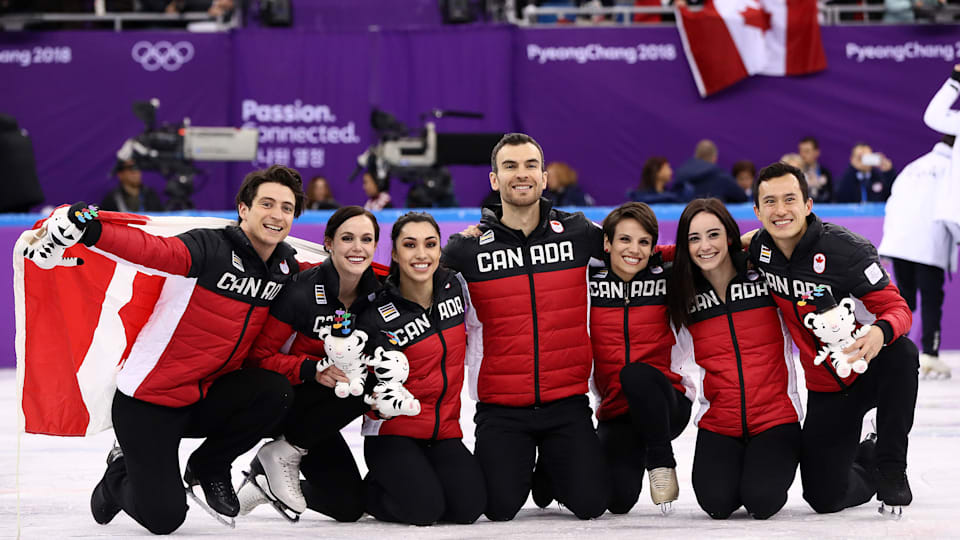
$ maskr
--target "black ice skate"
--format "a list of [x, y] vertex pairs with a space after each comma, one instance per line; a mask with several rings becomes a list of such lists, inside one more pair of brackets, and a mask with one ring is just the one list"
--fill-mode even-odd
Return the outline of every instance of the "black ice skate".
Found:
[[[108, 494], [104, 485], [104, 481], [102, 478], [93, 491], [91, 498], [91, 511], [94, 518], [97, 523], [103, 525], [107, 524], [120, 512], [121, 508]], [[109, 470], [113, 463], [122, 458], [123, 454], [122, 450], [116, 441], [113, 446], [108, 455], [106, 460]]]
[[904, 469], [880, 467], [877, 474], [878, 486], [877, 499], [881, 503], [878, 512], [886, 516], [899, 520], [902, 516], [904, 506], [908, 506], [912, 501], [912, 492]]
[[[184, 475], [185, 489], [187, 496], [219, 522], [231, 528], [235, 528], [235, 522], [234, 517], [238, 515], [240, 509], [240, 505], [229, 476], [199, 478], [193, 471], [188, 463]], [[201, 488], [204, 494], [205, 501], [201, 500], [192, 489], [198, 484]]]

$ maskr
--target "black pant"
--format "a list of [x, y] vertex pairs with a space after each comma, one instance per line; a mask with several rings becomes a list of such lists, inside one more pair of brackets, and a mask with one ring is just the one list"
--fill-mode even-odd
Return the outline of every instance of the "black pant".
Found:
[[[363, 514], [365, 494], [363, 481], [352, 452], [340, 433], [342, 429], [370, 409], [363, 401], [362, 396], [337, 397], [333, 389], [311, 381], [294, 387], [294, 401], [284, 423], [283, 432], [287, 442], [308, 450], [301, 463], [301, 471], [306, 481], [301, 484], [308, 508], [343, 522], [357, 521]], [[366, 394], [377, 381], [371, 375], [367, 380]]]
[[640, 362], [624, 366], [620, 374], [621, 386], [629, 404], [629, 412], [615, 418], [599, 422], [597, 432], [609, 466], [611, 491], [608, 506], [610, 512], [616, 514], [627, 513], [636, 503], [641, 492], [644, 469], [653, 469], [661, 467], [676, 467], [671, 441], [680, 435], [689, 421], [692, 402], [673, 387], [663, 373], [655, 367]]
[[801, 428], [798, 422], [776, 426], [747, 439], [718, 434], [702, 428], [698, 432], [693, 467], [692, 482], [698, 503], [703, 510], [714, 519], [726, 519], [742, 505], [753, 518], [766, 520], [780, 510], [787, 500], [787, 493], [795, 477], [800, 453]]
[[476, 417], [476, 455], [481, 464], [487, 487], [487, 503], [485, 514], [491, 521], [511, 520], [526, 501], [530, 491], [535, 460], [539, 451], [539, 461], [549, 479], [555, 499], [567, 507], [581, 520], [600, 516], [607, 507], [608, 492], [606, 463], [591, 418], [592, 413], [586, 396], [575, 396], [534, 407], [509, 407], [478, 402]]
[[378, 520], [428, 526], [439, 521], [463, 524], [473, 523], [483, 513], [487, 498], [483, 475], [478, 461], [464, 445], [461, 439], [449, 439], [432, 441], [399, 436], [369, 436], [364, 440], [364, 457], [369, 470], [365, 483], [367, 487], [367, 511]]
[[114, 397], [112, 415], [115, 433], [124, 455], [109, 466], [104, 477], [105, 491], [134, 519], [154, 534], [168, 534], [176, 530], [184, 521], [187, 509], [184, 484], [181, 478], [178, 450], [182, 438], [206, 438], [189, 459], [190, 468], [200, 476], [229, 475], [232, 462], [240, 455], [249, 450], [283, 418], [292, 400], [292, 391], [285, 377], [277, 373], [261, 369], [243, 369], [225, 374], [211, 385], [206, 397], [197, 403], [181, 408], [166, 407], [139, 400], [117, 392]]
[[876, 458], [878, 467], [905, 470], [908, 436], [913, 424], [917, 393], [918, 352], [915, 345], [904, 336], [884, 348], [870, 363], [867, 371], [845, 390], [836, 392], [808, 392], [807, 413], [803, 428], [800, 469], [805, 499], [817, 513], [834, 512], [869, 501], [876, 491], [873, 473], [854, 463], [859, 444], [863, 415], [872, 408], [877, 407], [877, 433]]
[[904, 260], [892, 258], [895, 278], [901, 294], [906, 301], [911, 311], [916, 311], [917, 292], [919, 288], [921, 302], [922, 340], [922, 353], [937, 356], [939, 351], [942, 311], [942, 307], [944, 300], [944, 285], [945, 273], [942, 268]]

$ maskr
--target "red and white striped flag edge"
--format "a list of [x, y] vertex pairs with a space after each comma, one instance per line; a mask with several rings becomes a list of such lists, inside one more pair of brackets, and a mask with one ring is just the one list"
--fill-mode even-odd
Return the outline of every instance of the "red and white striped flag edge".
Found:
[[[116, 387], [116, 376], [140, 330], [152, 315], [159, 295], [169, 275], [137, 265], [108, 253], [78, 244], [66, 250], [65, 256], [83, 258], [84, 265], [43, 270], [23, 257], [24, 247], [43, 225], [41, 220], [18, 238], [13, 251], [16, 335], [18, 427], [21, 432], [66, 436], [91, 435], [110, 428], [112, 400]], [[173, 236], [194, 228], [222, 228], [236, 222], [222, 218], [167, 216], [153, 217], [113, 212], [100, 212], [100, 220], [139, 228], [159, 236]], [[309, 263], [320, 263], [327, 257], [323, 246], [288, 236], [287, 242], [297, 249], [297, 259]]]
[[700, 96], [707, 97], [749, 76], [757, 74], [773, 76], [798, 75], [813, 73], [826, 69], [826, 59], [821, 40], [816, 0], [707, 0], [702, 9], [695, 11], [685, 7], [677, 8], [676, 17], [682, 43]]

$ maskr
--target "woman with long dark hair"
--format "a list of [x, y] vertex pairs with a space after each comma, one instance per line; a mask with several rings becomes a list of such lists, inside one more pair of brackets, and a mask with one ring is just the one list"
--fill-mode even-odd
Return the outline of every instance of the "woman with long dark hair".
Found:
[[665, 513], [679, 492], [676, 474], [676, 464], [671, 443], [688, 424], [695, 391], [692, 381], [681, 373], [681, 367], [690, 350], [689, 334], [678, 336], [671, 326], [666, 307], [667, 288], [666, 283], [671, 267], [657, 248], [658, 224], [654, 212], [645, 203], [631, 202], [614, 209], [602, 224], [606, 267], [592, 270], [589, 277], [591, 341], [594, 355], [594, 385], [599, 395], [597, 412], [599, 437], [611, 471], [611, 495], [607, 508], [614, 514], [627, 513], [638, 500], [645, 468], [649, 474], [649, 488], [652, 499]]
[[785, 503], [799, 463], [801, 406], [798, 393], [790, 338], [763, 278], [747, 266], [747, 255], [741, 248], [739, 227], [719, 199], [693, 199], [682, 213], [678, 226], [674, 264], [668, 285], [668, 304], [674, 325], [686, 327], [693, 337], [694, 357], [701, 370], [700, 408], [695, 419], [698, 431], [693, 470], [693, 487], [701, 508], [715, 519], [725, 519], [742, 505], [755, 519], [765, 519], [775, 514]]
[[[344, 310], [359, 316], [369, 305], [369, 296], [381, 285], [371, 266], [379, 234], [379, 226], [373, 214], [358, 206], [346, 206], [337, 210], [328, 220], [324, 235], [329, 258], [321, 264], [299, 273], [286, 284], [272, 304], [269, 317], [251, 350], [249, 362], [284, 374], [294, 386], [294, 402], [283, 423], [282, 437], [262, 446], [251, 464], [251, 475], [238, 492], [243, 515], [259, 504], [269, 501], [289, 519], [296, 520], [307, 507], [341, 521], [357, 521], [364, 512], [363, 484], [355, 459], [339, 431], [369, 409], [360, 396], [336, 397], [333, 388], [338, 381], [350, 381], [335, 365], [319, 370], [319, 360], [326, 357], [319, 329], [332, 325], [337, 310]], [[368, 389], [375, 382], [374, 377], [367, 377]], [[301, 486], [300, 471], [306, 480]]]
[[379, 520], [424, 525], [437, 522], [472, 523], [482, 514], [486, 503], [486, 488], [479, 462], [463, 444], [460, 423], [460, 396], [463, 383], [466, 346], [465, 318], [469, 307], [468, 289], [459, 274], [439, 266], [441, 254], [439, 225], [428, 213], [410, 212], [400, 217], [391, 229], [392, 261], [389, 278], [359, 322], [372, 335], [371, 341], [387, 350], [403, 351], [409, 361], [409, 374], [405, 387], [421, 402], [421, 412], [415, 416], [398, 416], [391, 419], [363, 417], [364, 455], [369, 471], [365, 481], [367, 488], [367, 511]]

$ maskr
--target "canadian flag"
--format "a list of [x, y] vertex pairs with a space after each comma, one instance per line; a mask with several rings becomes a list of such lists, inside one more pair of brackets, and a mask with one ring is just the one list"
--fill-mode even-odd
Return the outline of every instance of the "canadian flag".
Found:
[[[117, 373], [142, 328], [153, 315], [166, 280], [177, 278], [132, 263], [105, 252], [78, 244], [67, 249], [65, 256], [82, 258], [84, 264], [72, 267], [61, 266], [45, 271], [23, 256], [24, 247], [43, 225], [41, 220], [32, 229], [23, 233], [15, 246], [13, 254], [19, 416], [18, 428], [29, 433], [68, 436], [91, 435], [112, 427], [111, 411]], [[221, 228], [234, 223], [228, 219], [205, 217], [153, 217], [102, 211], [99, 219], [142, 229], [157, 236], [172, 236], [198, 227]], [[287, 242], [297, 249], [297, 258], [303, 263], [318, 263], [327, 258], [323, 246], [288, 236]]]
[[703, 8], [697, 12], [685, 7], [678, 8], [677, 20], [683, 46], [701, 97], [713, 94], [749, 76], [757, 74], [776, 76], [808, 74], [826, 69], [826, 60], [821, 40], [816, 0], [707, 0]]

